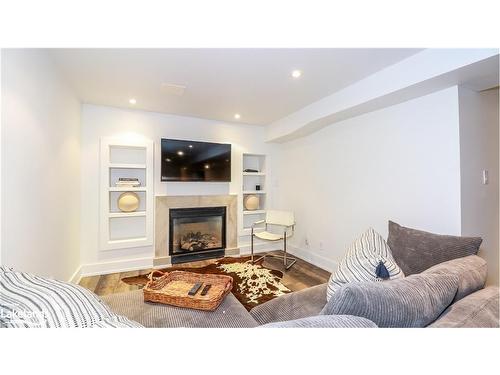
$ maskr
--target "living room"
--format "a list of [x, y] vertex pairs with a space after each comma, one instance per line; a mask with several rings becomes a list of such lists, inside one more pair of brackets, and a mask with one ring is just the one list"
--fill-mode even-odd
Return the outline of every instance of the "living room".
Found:
[[15, 44], [1, 49], [1, 178], [0, 327], [259, 328], [259, 332], [281, 328], [499, 328], [499, 48], [484, 48], [422, 48], [417, 45], [383, 47], [261, 48], [103, 47], [25, 48]]

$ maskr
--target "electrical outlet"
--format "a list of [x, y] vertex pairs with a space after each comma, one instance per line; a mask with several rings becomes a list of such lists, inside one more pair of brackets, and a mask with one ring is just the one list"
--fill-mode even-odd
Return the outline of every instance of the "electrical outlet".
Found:
[[322, 250], [323, 250], [324, 246], [323, 241], [320, 241], [319, 244], [319, 249]]
[[309, 242], [308, 238], [306, 236], [305, 241], [305, 245], [308, 249], [310, 245]]

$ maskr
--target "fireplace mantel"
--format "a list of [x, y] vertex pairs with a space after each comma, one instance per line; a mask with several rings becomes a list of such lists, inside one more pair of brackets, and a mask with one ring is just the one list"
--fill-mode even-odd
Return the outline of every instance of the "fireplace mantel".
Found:
[[235, 255], [239, 254], [239, 250], [237, 246], [237, 195], [198, 195], [194, 196], [159, 196], [155, 197], [155, 253], [154, 266], [171, 265], [171, 260], [168, 253], [169, 233], [169, 212], [170, 208], [184, 208], [211, 207], [226, 206], [226, 255]]

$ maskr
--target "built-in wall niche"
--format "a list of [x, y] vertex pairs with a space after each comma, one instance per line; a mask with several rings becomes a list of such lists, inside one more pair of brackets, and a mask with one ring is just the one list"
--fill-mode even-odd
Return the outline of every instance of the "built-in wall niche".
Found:
[[133, 241], [139, 239], [146, 239], [147, 235], [146, 227], [147, 223], [146, 216], [130, 216], [128, 217], [111, 217], [109, 221], [109, 240], [113, 242], [126, 241]]
[[[116, 249], [149, 246], [153, 244], [153, 202], [154, 198], [153, 185], [153, 142], [145, 140], [126, 142], [119, 140], [104, 137], [101, 141], [100, 160], [101, 167], [100, 188], [100, 247], [103, 251]], [[133, 195], [139, 199], [138, 207], [132, 211], [121, 211], [118, 202], [120, 195], [128, 192], [133, 192], [129, 196]], [[128, 185], [118, 184], [121, 179], [137, 179], [138, 184]]]
[[250, 173], [265, 173], [266, 161], [266, 157], [262, 154], [258, 154], [244, 153], [243, 156], [243, 170], [250, 169], [258, 171], [256, 172], [247, 172]]
[[109, 156], [109, 160], [111, 164], [125, 165], [146, 166], [147, 159], [146, 158], [146, 153], [143, 147], [136, 147], [124, 146], [126, 147], [118, 146], [110, 146]]
[[[243, 153], [242, 158], [242, 183], [241, 204], [240, 235], [248, 235], [251, 229], [251, 225], [255, 222], [264, 219], [266, 211], [267, 192], [266, 189], [266, 155], [253, 153]], [[257, 197], [259, 202], [258, 206], [251, 209], [245, 206], [246, 199], [252, 196]]]
[[137, 167], [133, 168], [119, 167], [115, 167], [111, 166], [109, 169], [109, 187], [116, 187], [116, 183], [118, 182], [120, 178], [137, 178], [141, 185], [140, 187], [145, 188], [147, 184], [146, 177], [146, 168], [141, 168]]
[[[127, 191], [131, 191], [124, 188], [125, 191], [113, 191], [109, 192], [110, 196], [109, 203], [110, 201], [110, 205], [109, 209], [110, 213], [122, 213], [118, 206], [118, 201], [120, 196]], [[147, 208], [147, 196], [146, 191], [133, 191], [139, 198], [139, 206], [135, 212], [136, 213], [142, 212], [145, 213]], [[132, 213], [123, 213], [124, 215]]]

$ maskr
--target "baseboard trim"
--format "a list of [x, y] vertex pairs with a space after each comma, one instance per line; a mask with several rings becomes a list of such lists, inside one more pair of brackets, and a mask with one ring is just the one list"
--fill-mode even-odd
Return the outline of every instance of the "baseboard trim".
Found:
[[298, 257], [310, 263], [327, 271], [332, 272], [336, 270], [338, 263], [330, 259], [324, 257], [315, 253], [309, 252], [294, 246], [288, 246], [288, 251], [289, 253]]
[[142, 258], [112, 261], [88, 264], [81, 265], [81, 277], [101, 275], [122, 272], [139, 270], [153, 268], [153, 257], [148, 257], [146, 258]]
[[[171, 264], [163, 264], [162, 259], [158, 259], [154, 262], [155, 258], [149, 257], [142, 258], [95, 263], [81, 265], [70, 278], [69, 282], [75, 283], [79, 283], [82, 277], [92, 276], [153, 268], [162, 268]], [[337, 267], [337, 262], [331, 260], [315, 253], [309, 252], [294, 246], [288, 245], [288, 252], [310, 263], [326, 270], [332, 273]], [[262, 253], [275, 250], [282, 250], [282, 242], [274, 242], [272, 243], [262, 243], [254, 245], [254, 253]], [[239, 247], [240, 252], [240, 256], [250, 255], [250, 244], [245, 244]]]
[[80, 281], [82, 277], [82, 266], [80, 265], [69, 279], [68, 281], [69, 283], [78, 284]]

